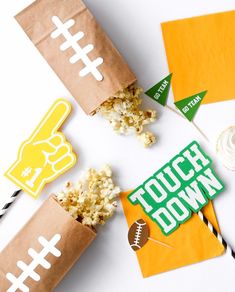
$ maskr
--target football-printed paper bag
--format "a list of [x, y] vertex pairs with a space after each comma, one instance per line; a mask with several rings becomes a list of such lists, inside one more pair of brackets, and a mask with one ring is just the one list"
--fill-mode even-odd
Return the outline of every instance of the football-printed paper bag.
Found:
[[17, 15], [16, 19], [31, 40], [52, 68], [82, 107], [86, 113], [91, 114], [106, 100], [117, 92], [133, 83], [136, 79], [134, 75], [122, 57], [98, 23], [82, 1], [78, 0], [36, 0], [33, 4]]
[[0, 291], [17, 291], [52, 292], [57, 285], [94, 239], [96, 237], [96, 233], [72, 218], [69, 213], [64, 210], [56, 201], [53, 197], [50, 197], [15, 237], [0, 254]]
[[[131, 205], [128, 199], [128, 196], [132, 191], [121, 194], [121, 199], [124, 212], [129, 227], [136, 221], [141, 218], [148, 224], [150, 231], [150, 237], [156, 239], [172, 248], [156, 243], [150, 240], [140, 249], [136, 251], [136, 252], [143, 277], [147, 277], [164, 272], [212, 258], [221, 255], [224, 251], [224, 247], [217, 239], [200, 218], [195, 213], [191, 218], [191, 219], [179, 227], [175, 232], [168, 236], [165, 236], [160, 229], [145, 213], [139, 205], [135, 206]], [[207, 218], [219, 232], [219, 228], [211, 201], [203, 210], [203, 212]], [[130, 247], [130, 252], [134, 252], [131, 249]]]

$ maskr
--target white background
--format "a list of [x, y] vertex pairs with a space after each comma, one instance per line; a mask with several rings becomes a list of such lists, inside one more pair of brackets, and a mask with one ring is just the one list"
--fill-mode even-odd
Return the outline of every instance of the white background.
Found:
[[[21, 195], [0, 225], [0, 248], [3, 248], [30, 217], [51, 192], [59, 190], [68, 179], [76, 180], [84, 169], [91, 166], [98, 167], [105, 163], [112, 164], [117, 182], [125, 190], [137, 186], [190, 142], [195, 139], [199, 141], [207, 152], [214, 158], [216, 170], [225, 182], [227, 190], [214, 201], [222, 232], [232, 245], [235, 241], [235, 186], [234, 173], [227, 171], [220, 163], [214, 153], [213, 143], [208, 144], [190, 123], [145, 97], [143, 105], [156, 108], [159, 113], [159, 121], [151, 128], [159, 137], [159, 143], [149, 150], [143, 149], [140, 143], [133, 137], [121, 137], [116, 135], [105, 121], [98, 116], [92, 117], [86, 116], [44, 60], [12, 17], [32, 2], [28, 0], [9, 0], [0, 2], [0, 94], [1, 98], [0, 111], [1, 146], [0, 157], [0, 205], [17, 188], [3, 176], [4, 172], [14, 162], [19, 144], [29, 136], [44, 114], [57, 98], [64, 97], [72, 102], [73, 112], [63, 127], [63, 131], [79, 156], [78, 165], [44, 189], [40, 198], [35, 200], [25, 194]], [[235, 263], [230, 257], [224, 256], [201, 263], [145, 279], [141, 275], [136, 256], [129, 248], [127, 240], [127, 225], [120, 205], [117, 214], [106, 226], [101, 229], [96, 240], [57, 288], [56, 292], [86, 292], [131, 291], [135, 292], [146, 291], [170, 292], [175, 291], [216, 291], [230, 292], [235, 291], [234, 275], [235, 271]], [[167, 75], [168, 69], [160, 27], [161, 22], [181, 18], [234, 9], [235, 1], [205, 0], [86, 0], [85, 2], [97, 18], [126, 59], [137, 76], [140, 84], [147, 89]], [[234, 122], [234, 111], [228, 110], [234, 103], [202, 106], [196, 120], [208, 135], [215, 132], [222, 119], [227, 127]], [[168, 100], [172, 100], [171, 92]]]

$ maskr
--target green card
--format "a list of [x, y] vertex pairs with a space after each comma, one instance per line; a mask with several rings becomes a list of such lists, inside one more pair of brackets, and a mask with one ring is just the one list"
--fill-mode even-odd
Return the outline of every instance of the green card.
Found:
[[222, 182], [218, 177], [212, 167], [212, 161], [208, 155], [204, 152], [195, 140], [185, 148], [131, 193], [128, 197], [129, 202], [134, 205], [140, 205], [144, 211], [160, 228], [165, 235], [169, 235], [190, 218], [193, 212], [197, 213], [200, 210], [224, 190], [224, 186]]

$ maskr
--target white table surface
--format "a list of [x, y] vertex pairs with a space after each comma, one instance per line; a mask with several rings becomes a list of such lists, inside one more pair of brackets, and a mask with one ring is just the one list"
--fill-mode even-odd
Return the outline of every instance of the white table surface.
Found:
[[[0, 1], [0, 93], [1, 97], [0, 114], [1, 143], [0, 160], [0, 205], [17, 188], [3, 176], [4, 172], [15, 159], [18, 147], [30, 134], [54, 100], [61, 97], [67, 98], [73, 104], [73, 113], [63, 127], [63, 131], [80, 157], [76, 166], [54, 182], [45, 187], [40, 198], [35, 200], [23, 193], [0, 224], [0, 248], [3, 248], [42, 203], [51, 192], [59, 190], [68, 179], [75, 181], [83, 170], [90, 166], [99, 167], [105, 163], [112, 164], [116, 176], [116, 181], [125, 190], [137, 186], [191, 141], [196, 139], [213, 158], [217, 173], [221, 176], [227, 186], [226, 191], [215, 200], [215, 206], [220, 225], [224, 235], [235, 248], [235, 186], [234, 173], [227, 171], [220, 163], [214, 153], [213, 143], [208, 144], [190, 123], [145, 97], [144, 105], [156, 108], [159, 113], [159, 120], [151, 129], [160, 136], [158, 144], [149, 150], [144, 149], [134, 137], [125, 137], [117, 136], [103, 119], [97, 116], [93, 117], [86, 116], [17, 24], [13, 16], [33, 1], [27, 0]], [[55, 291], [60, 292], [100, 292], [118, 292], [122, 291], [137, 292], [146, 291], [150, 292], [195, 291], [231, 292], [235, 291], [234, 275], [235, 271], [235, 263], [230, 257], [224, 256], [145, 279], [142, 278], [136, 257], [128, 245], [127, 238], [128, 228], [120, 205], [116, 216], [100, 231], [97, 239], [68, 274]], [[235, 1], [207, 0], [144, 0], [86, 0], [85, 2], [125, 57], [138, 78], [140, 84], [147, 89], [168, 74], [168, 69], [160, 27], [160, 23], [164, 21], [234, 9]], [[201, 106], [196, 121], [209, 134], [214, 131], [213, 121], [217, 120], [217, 125], [219, 128], [218, 110], [222, 121], [227, 116], [234, 123], [234, 111], [228, 110], [229, 106], [224, 103], [222, 109], [218, 104], [213, 107]], [[169, 101], [173, 99], [171, 91]], [[212, 122], [208, 124], [208, 117]]]

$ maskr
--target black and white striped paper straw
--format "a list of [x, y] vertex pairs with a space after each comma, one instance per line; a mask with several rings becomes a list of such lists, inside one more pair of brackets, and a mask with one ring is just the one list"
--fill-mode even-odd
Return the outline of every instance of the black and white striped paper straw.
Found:
[[235, 260], [235, 253], [233, 249], [231, 247], [222, 236], [221, 234], [217, 232], [217, 231], [214, 227], [208, 220], [200, 210], [198, 213], [197, 213], [200, 219], [206, 224], [209, 229], [216, 237], [219, 241], [224, 247], [225, 248], [225, 252], [231, 255]]
[[14, 202], [21, 191], [22, 190], [19, 190], [15, 191], [12, 195], [7, 201], [4, 206], [0, 211], [0, 221], [4, 215], [5, 215], [9, 208]]

